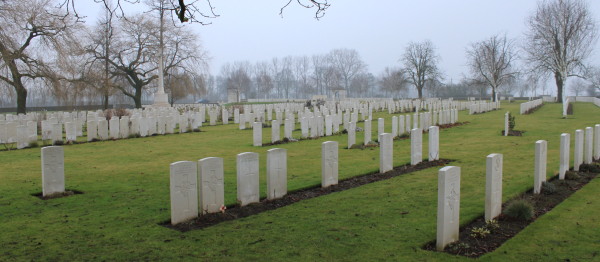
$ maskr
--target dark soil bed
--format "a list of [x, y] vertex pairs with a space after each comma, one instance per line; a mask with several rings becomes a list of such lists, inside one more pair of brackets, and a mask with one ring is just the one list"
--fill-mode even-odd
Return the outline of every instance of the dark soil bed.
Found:
[[43, 200], [47, 200], [52, 199], [66, 197], [78, 194], [83, 194], [83, 192], [82, 191], [74, 190], [65, 190], [65, 192], [59, 193], [55, 193], [47, 196], [43, 196], [43, 193], [41, 192], [30, 194]]
[[[514, 130], [509, 130], [508, 136], [521, 136], [527, 131]], [[502, 136], [504, 136], [505, 130], [502, 130], [501, 133]]]
[[231, 206], [227, 206], [227, 210], [222, 213], [214, 213], [201, 216], [193, 220], [175, 225], [171, 225], [170, 220], [160, 223], [160, 225], [183, 232], [209, 227], [225, 221], [233, 220], [246, 217], [282, 207], [304, 200], [346, 190], [367, 184], [392, 178], [404, 174], [432, 167], [437, 167], [444, 166], [452, 161], [443, 159], [429, 162], [425, 161], [412, 167], [410, 164], [396, 167], [391, 171], [384, 173], [372, 173], [358, 176], [342, 180], [336, 185], [321, 189], [320, 185], [288, 193], [287, 195], [282, 198], [274, 200], [268, 200], [264, 199], [260, 202], [241, 207], [239, 205]]
[[[557, 176], [546, 182], [554, 185], [554, 192], [549, 192], [552, 190], [543, 190], [548, 187], [543, 187], [541, 194], [533, 194], [532, 189], [526, 192], [514, 199], [503, 204], [503, 212], [505, 211], [508, 204], [515, 200], [524, 200], [532, 204], [534, 208], [534, 212], [533, 219], [524, 221], [511, 218], [503, 213], [496, 220], [497, 226], [484, 236], [474, 233], [479, 229], [490, 229], [483, 216], [477, 218], [470, 223], [460, 228], [459, 241], [449, 244], [443, 252], [470, 257], [476, 258], [493, 251], [505, 242], [517, 234], [536, 219], [552, 209], [597, 176], [600, 171], [600, 167], [597, 163], [592, 165], [581, 165], [581, 172], [569, 171], [565, 180], [559, 180]], [[436, 241], [434, 240], [426, 244], [423, 249], [432, 251], [436, 251]]]

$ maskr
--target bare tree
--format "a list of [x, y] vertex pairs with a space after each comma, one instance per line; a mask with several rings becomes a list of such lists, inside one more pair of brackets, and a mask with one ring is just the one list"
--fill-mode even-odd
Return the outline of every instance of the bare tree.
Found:
[[[597, 93], [598, 92], [600, 92], [600, 67], [595, 66], [593, 67], [589, 67], [587, 71], [586, 72], [586, 79], [590, 84], [591, 89], [595, 89]], [[595, 93], [595, 92], [591, 92], [591, 93]]]
[[401, 92], [406, 91], [407, 89], [408, 80], [403, 70], [395, 68], [386, 67], [379, 77], [379, 84], [386, 97], [388, 97], [391, 95], [400, 96]]
[[237, 93], [238, 100], [242, 98], [242, 94], [246, 98], [248, 98], [247, 94], [250, 90], [252, 83], [250, 76], [250, 63], [247, 61], [243, 61], [241, 62], [237, 61], [232, 64], [227, 63], [222, 66], [220, 75], [224, 78], [226, 90], [231, 90]]
[[360, 56], [356, 50], [352, 49], [333, 49], [328, 55], [329, 61], [332, 67], [335, 68], [340, 75], [342, 79], [343, 88], [350, 94], [349, 86], [352, 80], [355, 76], [366, 71], [367, 65], [361, 60]]
[[262, 98], [268, 98], [274, 87], [273, 79], [270, 73], [269, 62], [259, 62], [255, 64], [254, 71], [254, 77], [257, 88], [257, 93], [261, 94]]
[[468, 65], [473, 76], [482, 80], [492, 88], [492, 97], [493, 101], [497, 101], [497, 92], [499, 87], [510, 79], [514, 77], [517, 73], [513, 65], [517, 55], [513, 44], [513, 40], [507, 39], [506, 35], [495, 35], [485, 40], [473, 43], [467, 51]]
[[26, 113], [27, 89], [25, 85], [28, 79], [46, 78], [56, 76], [49, 64], [52, 58], [52, 51], [60, 48], [62, 40], [68, 35], [72, 25], [77, 21], [59, 9], [55, 8], [53, 0], [3, 0], [0, 11], [0, 80], [14, 88], [17, 99], [17, 113]]
[[419, 43], [413, 42], [409, 43], [401, 60], [404, 65], [404, 70], [408, 75], [411, 82], [417, 90], [419, 99], [423, 98], [423, 89], [428, 81], [440, 78], [441, 74], [437, 66], [440, 58], [435, 52], [435, 49], [431, 41], [427, 40]]
[[557, 100], [562, 103], [565, 95], [564, 88], [567, 78], [571, 76], [579, 76], [584, 70], [584, 63], [589, 56], [597, 39], [597, 26], [586, 2], [578, 0], [551, 0], [539, 2], [536, 11], [528, 20], [529, 30], [526, 34], [527, 41], [524, 49], [528, 56], [526, 61], [532, 66], [532, 70], [543, 73], [550, 73], [554, 75], [557, 88]]
[[576, 79], [572, 81], [570, 88], [569, 88], [572, 93], [576, 95], [575, 96], [583, 95], [583, 93], [586, 89], [589, 86], [581, 79]]

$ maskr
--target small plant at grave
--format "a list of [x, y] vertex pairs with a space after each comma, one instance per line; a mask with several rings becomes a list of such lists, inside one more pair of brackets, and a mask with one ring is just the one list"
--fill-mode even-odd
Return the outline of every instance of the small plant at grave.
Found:
[[37, 141], [33, 141], [29, 143], [28, 146], [30, 148], [34, 148], [39, 147], [39, 143]]
[[565, 174], [565, 179], [568, 180], [578, 180], [581, 176], [577, 173], [579, 172], [573, 171], [567, 171]]
[[497, 220], [494, 219], [486, 221], [485, 229], [486, 227], [490, 232], [494, 232], [494, 231], [499, 229], [500, 227], [500, 226]]
[[515, 200], [510, 203], [505, 210], [504, 213], [507, 216], [517, 220], [526, 221], [532, 219], [534, 214], [533, 207], [533, 205], [529, 202], [525, 200], [521, 199], [517, 200]]
[[475, 227], [471, 229], [471, 233], [470, 236], [476, 238], [482, 239], [488, 236], [491, 232], [485, 227]]
[[552, 183], [547, 181], [542, 183], [542, 192], [547, 195], [550, 195], [556, 193], [557, 190], [555, 185]]
[[516, 126], [516, 122], [515, 117], [513, 114], [509, 113], [509, 130], [514, 130], [515, 126]]
[[583, 164], [581, 165], [580, 165], [579, 169], [581, 172], [596, 173], [600, 173], [600, 168], [598, 165], [594, 164]]
[[454, 252], [458, 253], [459, 251], [463, 250], [467, 250], [471, 248], [469, 244], [467, 243], [460, 242], [456, 242], [454, 243], [453, 243], [448, 246], [448, 250]]

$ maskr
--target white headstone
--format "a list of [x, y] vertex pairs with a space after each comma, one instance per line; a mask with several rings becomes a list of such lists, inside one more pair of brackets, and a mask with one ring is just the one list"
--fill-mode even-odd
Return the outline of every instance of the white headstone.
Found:
[[262, 146], [262, 122], [254, 122], [253, 125], [253, 146]]
[[[104, 119], [100, 119], [102, 120], [97, 121], [97, 132], [98, 130], [97, 137], [101, 140], [105, 140], [109, 139], [108, 123], [109, 122]], [[89, 120], [88, 122], [88, 128], [89, 126]], [[89, 130], [88, 133], [89, 135]]]
[[259, 196], [259, 154], [251, 152], [245, 152], [237, 155], [237, 200], [240, 205], [243, 206], [253, 203], [256, 203], [260, 201]]
[[198, 202], [197, 169], [197, 163], [190, 161], [178, 161], [180, 162], [175, 162], [170, 165], [170, 190], [171, 212], [171, 223], [173, 225], [198, 217]]
[[570, 170], [569, 169], [570, 145], [570, 134], [566, 133], [562, 133], [560, 139], [560, 158], [559, 175], [559, 179], [562, 180], [565, 178], [566, 171]]
[[509, 130], [509, 117], [510, 113], [508, 112], [506, 112], [505, 115], [505, 126], [504, 131], [505, 129], [504, 136], [508, 136]]
[[271, 143], [275, 143], [275, 142], [280, 140], [280, 127], [279, 120], [272, 120], [271, 135]]
[[400, 116], [398, 116], [398, 135], [401, 135], [406, 133], [405, 123], [404, 116], [402, 115]]
[[51, 124], [52, 128], [51, 139], [52, 139], [52, 143], [55, 144], [57, 142], [63, 142], [63, 135], [62, 128], [62, 124], [58, 123], [53, 123], [55, 124]]
[[392, 134], [388, 133], [384, 133], [379, 135], [380, 149], [380, 173], [384, 173], [393, 170], [393, 138]]
[[209, 157], [198, 160], [199, 176], [198, 190], [200, 210], [202, 214], [219, 212], [224, 205], [224, 177], [223, 158]]
[[356, 130], [355, 126], [356, 126], [354, 122], [349, 122], [348, 125], [348, 148], [351, 148], [355, 143], [356, 145]]
[[293, 134], [294, 125], [293, 121], [295, 120], [291, 119], [285, 119], [284, 130], [284, 137], [288, 139], [292, 139], [293, 138], [292, 134]]
[[367, 145], [371, 140], [371, 119], [368, 118], [364, 120], [364, 145]]
[[439, 160], [439, 127], [437, 126], [430, 126], [429, 129], [429, 143], [428, 160], [431, 161]]
[[129, 118], [124, 116], [119, 120], [119, 137], [123, 139], [125, 139], [129, 137]]
[[419, 128], [415, 128], [411, 130], [411, 165], [416, 165], [422, 162], [422, 130]]
[[378, 140], [380, 136], [380, 135], [384, 133], [385, 133], [385, 122], [384, 118], [378, 118], [378, 131], [377, 136], [378, 134]]
[[67, 141], [76, 141], [77, 137], [76, 123], [74, 122], [66, 122], [65, 124], [64, 122], [65, 128], [65, 136]]
[[278, 148], [274, 148], [267, 151], [267, 199], [271, 200], [274, 199], [280, 198], [287, 194], [287, 149]]
[[41, 149], [42, 174], [43, 196], [47, 196], [56, 193], [61, 193], [65, 191], [64, 164], [64, 151], [62, 147], [58, 146], [48, 146]]
[[499, 215], [501, 214], [502, 202], [502, 184], [503, 154], [489, 154], [486, 159], [486, 187], [485, 210], [485, 220], [487, 221], [495, 219]]
[[[91, 121], [87, 121], [86, 131], [87, 133], [87, 140], [88, 142], [93, 140], [93, 139], [97, 138], [98, 134], [97, 135], [98, 130], [98, 126], [97, 128], [98, 122], [94, 120], [89, 120]], [[106, 121], [105, 119], [104, 121]]]
[[591, 164], [593, 161], [593, 133], [594, 131], [592, 127], [586, 127], [585, 131], [584, 152], [584, 163], [587, 164]]
[[326, 187], [338, 184], [338, 142], [334, 141], [327, 141], [322, 143], [322, 187]]
[[541, 191], [542, 183], [546, 181], [546, 173], [547, 151], [547, 141], [543, 140], [537, 140], [535, 146], [535, 159], [534, 182], [534, 194], [539, 194]]
[[438, 195], [437, 218], [437, 226], [436, 249], [441, 252], [448, 244], [458, 240], [459, 238], [459, 229], [460, 197], [460, 167], [452, 166], [447, 166], [439, 170], [438, 179]]
[[574, 157], [574, 169], [575, 171], [579, 171], [580, 166], [583, 162], [584, 140], [584, 131], [582, 130], [576, 130], [575, 133]]
[[330, 136], [332, 135], [333, 127], [332, 116], [330, 115], [326, 115], [325, 118], [325, 134], [326, 136]]
[[119, 132], [120, 128], [119, 126], [120, 120], [117, 118], [114, 117], [109, 120], [109, 135], [111, 139], [115, 139], [119, 138]]
[[394, 137], [398, 136], [398, 120], [397, 116], [392, 116], [392, 137]]
[[596, 124], [594, 128], [594, 159], [596, 160], [600, 160], [600, 124]]
[[29, 144], [29, 139], [27, 127], [26, 125], [20, 125], [18, 126], [17, 127], [17, 149], [21, 149], [26, 148]]

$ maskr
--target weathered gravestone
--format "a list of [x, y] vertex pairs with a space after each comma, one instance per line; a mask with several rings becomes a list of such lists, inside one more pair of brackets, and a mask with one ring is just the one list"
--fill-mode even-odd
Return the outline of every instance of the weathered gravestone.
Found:
[[197, 174], [197, 164], [192, 161], [178, 161], [180, 162], [175, 162], [170, 165], [170, 190], [171, 212], [171, 223], [173, 225], [198, 217], [198, 197]]
[[120, 128], [119, 127], [119, 122], [120, 124], [118, 117], [112, 117], [109, 121], [109, 135], [111, 139], [117, 139], [119, 136], [119, 132]]
[[422, 162], [422, 130], [419, 128], [415, 128], [411, 130], [411, 165], [416, 165]]
[[541, 191], [542, 183], [546, 182], [546, 174], [547, 152], [547, 141], [543, 140], [537, 140], [535, 146], [535, 157], [534, 180], [534, 194], [539, 194]]
[[271, 143], [275, 143], [275, 142], [280, 140], [280, 127], [279, 120], [272, 120], [271, 129]]
[[355, 143], [356, 145], [356, 132], [355, 123], [353, 122], [349, 122], [348, 125], [348, 148], [351, 148]]
[[379, 135], [380, 149], [380, 173], [384, 173], [393, 170], [393, 138], [392, 134], [388, 133], [384, 133]]
[[583, 162], [584, 139], [584, 131], [582, 130], [576, 130], [575, 133], [574, 157], [574, 171], [579, 171], [579, 167]]
[[599, 160], [600, 160], [600, 124], [596, 124], [594, 128], [594, 159]]
[[262, 146], [262, 123], [260, 122], [254, 122], [253, 125], [253, 146]]
[[289, 119], [285, 119], [284, 130], [284, 137], [288, 139], [292, 139], [293, 138], [292, 134], [293, 134], [294, 125], [294, 121], [295, 120], [287, 118]]
[[439, 160], [439, 127], [437, 126], [430, 126], [429, 129], [429, 143], [428, 160], [431, 161]]
[[502, 202], [502, 187], [503, 165], [503, 154], [489, 154], [486, 159], [486, 186], [485, 209], [485, 220], [487, 221], [495, 219], [499, 215], [501, 214]]
[[559, 174], [559, 178], [560, 180], [564, 180], [566, 172], [567, 171], [569, 170], [570, 144], [570, 134], [566, 133], [562, 133], [560, 139], [560, 159]]
[[591, 127], [586, 127], [585, 131], [584, 152], [584, 163], [587, 164], [591, 164], [593, 161], [593, 128]]
[[[87, 135], [87, 140], [88, 142], [94, 140], [92, 139], [96, 139], [98, 135], [97, 133], [98, 131], [98, 126], [97, 128], [98, 122], [94, 120], [90, 120], [92, 121], [87, 121], [87, 131], [86, 129]], [[106, 121], [105, 119], [104, 121]]]
[[338, 184], [338, 142], [334, 141], [327, 141], [322, 143], [322, 187], [326, 187]]
[[43, 189], [42, 192], [43, 196], [47, 196], [58, 193], [63, 193], [65, 190], [64, 165], [64, 151], [62, 147], [58, 146], [50, 146], [41, 148], [42, 181], [42, 185]]
[[404, 116], [402, 115], [400, 116], [398, 116], [398, 135], [402, 135], [406, 133], [405, 123]]
[[504, 131], [504, 136], [508, 136], [509, 130], [509, 118], [510, 114], [511, 113], [507, 112], [505, 114], [505, 122], [504, 129], [505, 133]]
[[385, 122], [384, 118], [378, 118], [378, 129], [377, 138], [379, 142], [380, 135], [384, 133], [385, 133]]
[[243, 206], [253, 203], [259, 202], [259, 154], [251, 152], [245, 152], [237, 155], [237, 200], [240, 205]]
[[371, 119], [368, 118], [364, 120], [364, 145], [367, 145], [370, 141], [371, 143]]
[[199, 176], [198, 191], [200, 211], [203, 214], [220, 212], [224, 206], [224, 175], [223, 158], [209, 157], [198, 160]]
[[129, 117], [123, 116], [119, 121], [119, 138], [126, 139], [129, 137]]
[[398, 120], [397, 116], [392, 116], [392, 137], [394, 137], [398, 136]]
[[74, 122], [66, 122], [65, 124], [64, 122], [65, 128], [65, 135], [67, 142], [71, 142], [76, 141], [77, 137], [76, 123]]
[[274, 199], [280, 198], [287, 194], [287, 149], [278, 148], [274, 148], [267, 151], [267, 199], [271, 200]]
[[444, 250], [445, 246], [459, 239], [460, 187], [460, 167], [452, 166], [448, 166], [439, 170], [438, 179], [438, 195], [437, 218], [437, 226], [436, 249], [440, 251]]

